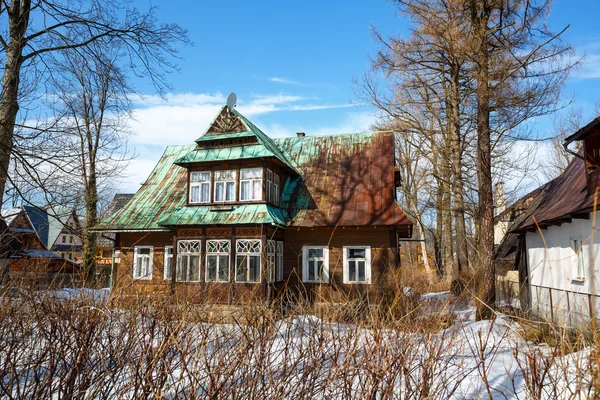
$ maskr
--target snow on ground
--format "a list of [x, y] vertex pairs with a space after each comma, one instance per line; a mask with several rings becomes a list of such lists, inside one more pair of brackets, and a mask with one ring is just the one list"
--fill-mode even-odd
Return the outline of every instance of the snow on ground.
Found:
[[95, 289], [83, 288], [63, 288], [65, 289], [42, 291], [36, 292], [37, 297], [49, 297], [61, 300], [77, 300], [88, 301], [94, 303], [105, 303], [108, 299], [110, 295], [110, 288]]
[[[554, 354], [549, 346], [531, 344], [522, 338], [520, 325], [501, 313], [492, 321], [475, 321], [474, 308], [466, 304], [453, 305], [451, 296], [447, 292], [422, 295], [427, 312], [444, 312], [454, 313], [453, 325], [440, 331], [415, 333], [394, 329], [369, 329], [358, 325], [327, 322], [313, 315], [299, 315], [254, 326], [239, 324], [217, 324], [171, 321], [168, 329], [159, 328], [146, 311], [132, 314], [124, 310], [102, 309], [102, 326], [95, 337], [103, 343], [98, 354], [91, 354], [89, 359], [103, 367], [87, 371], [92, 388], [83, 388], [88, 394], [98, 390], [112, 398], [133, 398], [139, 395], [140, 376], [146, 369], [144, 362], [159, 360], [168, 377], [161, 379], [160, 369], [151, 368], [152, 382], [161, 382], [161, 398], [211, 397], [220, 398], [255, 398], [259, 397], [341, 399], [351, 398], [512, 399], [589, 399], [591, 349], [587, 349], [561, 357]], [[50, 351], [69, 365], [70, 351], [62, 353], [56, 342], [45, 342], [47, 336], [27, 333], [32, 331], [23, 331], [19, 349], [28, 353], [22, 360]], [[64, 289], [45, 293], [52, 298], [74, 300], [86, 297], [100, 302], [108, 297], [108, 290]], [[60, 398], [67, 396], [58, 394], [64, 387], [59, 367], [46, 385], [53, 388], [47, 397]], [[8, 361], [14, 354], [0, 352], [0, 365], [11, 365]], [[22, 383], [31, 377], [18, 360]], [[0, 335], [0, 349], [8, 338]], [[152, 351], [152, 357], [146, 357], [147, 351]], [[97, 347], [90, 343], [90, 352]], [[46, 329], [41, 323], [36, 329]]]

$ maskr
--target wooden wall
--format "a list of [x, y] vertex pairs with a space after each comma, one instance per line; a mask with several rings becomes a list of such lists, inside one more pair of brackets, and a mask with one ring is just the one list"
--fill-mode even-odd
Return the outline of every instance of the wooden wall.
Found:
[[[234, 283], [234, 258], [232, 258], [229, 283], [204, 283], [204, 259], [201, 268], [201, 282], [187, 283], [176, 283], [175, 295], [192, 302], [210, 301], [223, 304], [231, 304], [246, 303], [253, 300], [276, 296], [286, 286], [293, 293], [301, 293], [311, 302], [343, 302], [358, 296], [368, 296], [374, 299], [382, 295], [388, 286], [388, 272], [395, 268], [395, 249], [390, 246], [395, 237], [395, 232], [388, 227], [348, 227], [344, 228], [295, 228], [284, 231], [279, 229], [264, 228], [264, 237], [269, 239], [284, 240], [284, 278], [286, 284], [278, 283], [269, 287], [264, 283], [252, 284]], [[154, 233], [120, 233], [120, 262], [115, 267], [115, 289], [130, 295], [145, 295], [152, 294], [168, 296], [171, 294], [171, 281], [163, 279], [164, 247], [173, 244], [174, 233], [166, 232]], [[371, 246], [371, 284], [343, 284], [343, 246]], [[329, 264], [330, 282], [325, 284], [302, 283], [302, 249], [304, 245], [329, 246]], [[152, 280], [133, 280], [133, 261], [134, 249], [136, 245], [154, 246]]]

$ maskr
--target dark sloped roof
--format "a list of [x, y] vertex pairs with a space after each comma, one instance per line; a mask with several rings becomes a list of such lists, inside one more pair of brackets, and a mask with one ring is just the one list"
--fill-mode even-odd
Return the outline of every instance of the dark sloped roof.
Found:
[[519, 222], [514, 224], [510, 232], [517, 232], [533, 228], [540, 225], [543, 227], [544, 223], [548, 223], [558, 219], [567, 217], [573, 214], [590, 211], [594, 204], [594, 194], [588, 194], [585, 166], [585, 161], [578, 157], [574, 157], [562, 174], [558, 177], [539, 188], [539, 193], [527, 208], [523, 218]]
[[374, 225], [409, 225], [411, 222], [397, 204], [394, 193], [394, 138], [391, 133], [371, 132], [365, 133], [312, 137], [308, 136], [275, 140], [302, 173], [302, 177], [287, 183], [283, 191], [282, 208], [285, 217], [291, 226], [333, 226], [340, 225], [351, 226]]
[[40, 239], [47, 249], [50, 249], [62, 231], [66, 226], [72, 214], [72, 210], [64, 208], [53, 210], [55, 211], [47, 211], [38, 207], [25, 205], [23, 207], [29, 218]]

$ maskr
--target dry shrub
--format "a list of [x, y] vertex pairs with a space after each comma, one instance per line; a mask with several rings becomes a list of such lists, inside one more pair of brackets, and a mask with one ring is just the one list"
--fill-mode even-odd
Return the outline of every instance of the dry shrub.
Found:
[[[392, 297], [340, 305], [331, 304], [331, 321], [346, 320], [345, 324], [324, 322], [315, 316], [315, 309], [300, 296], [277, 299], [275, 304], [254, 303], [238, 308], [228, 324], [215, 324], [207, 306], [183, 303], [167, 298], [116, 298], [106, 305], [83, 298], [66, 300], [30, 293], [0, 302], [0, 398], [15, 399], [44, 398], [92, 399], [133, 398], [139, 399], [180, 398], [193, 399], [308, 398], [475, 398], [485, 393], [502, 398], [490, 373], [490, 364], [498, 357], [506, 356], [508, 333], [499, 340], [493, 326], [474, 335], [467, 342], [460, 323], [442, 331], [453, 322], [450, 314], [426, 311], [416, 295], [398, 289]], [[539, 394], [573, 393], [563, 388], [564, 382], [586, 388], [586, 364], [577, 364], [581, 374], [568, 373], [570, 367], [561, 358], [566, 352], [548, 352], [521, 343], [507, 352], [518, 359], [521, 381], [514, 377], [513, 386], [526, 398], [539, 398]], [[470, 376], [478, 377], [480, 387], [470, 387], [464, 380]]]

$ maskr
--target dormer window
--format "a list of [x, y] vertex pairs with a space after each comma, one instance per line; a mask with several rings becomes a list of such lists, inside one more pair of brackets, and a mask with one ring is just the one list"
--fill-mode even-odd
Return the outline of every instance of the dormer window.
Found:
[[262, 200], [262, 168], [247, 168], [239, 170], [241, 174], [240, 183], [240, 201], [258, 201]]
[[206, 203], [210, 202], [210, 193], [211, 171], [205, 171], [203, 172], [192, 172], [190, 178], [190, 203]]
[[215, 171], [215, 202], [235, 202], [236, 198], [236, 186], [237, 170], [222, 170], [220, 171]]

